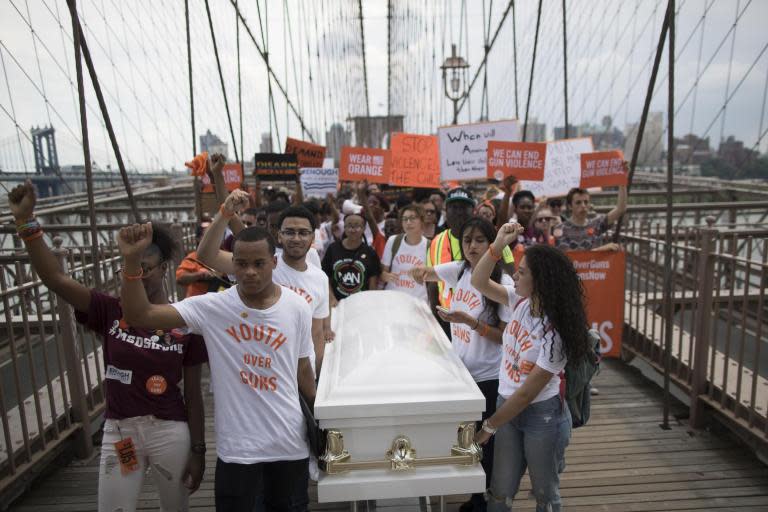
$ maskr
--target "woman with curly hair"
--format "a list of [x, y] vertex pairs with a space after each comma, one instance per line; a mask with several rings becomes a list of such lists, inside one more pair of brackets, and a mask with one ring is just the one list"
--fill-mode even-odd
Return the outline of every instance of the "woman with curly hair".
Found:
[[484, 422], [476, 437], [477, 442], [484, 444], [495, 434], [494, 467], [488, 497], [488, 511], [508, 511], [527, 467], [539, 511], [560, 511], [559, 475], [565, 468], [564, 454], [571, 435], [571, 419], [569, 410], [560, 394], [560, 375], [569, 360], [574, 361], [584, 356], [589, 349], [588, 326], [584, 305], [584, 291], [571, 261], [560, 251], [546, 245], [535, 245], [528, 248], [513, 277], [515, 286], [504, 286], [493, 281], [490, 276], [503, 249], [524, 230], [519, 224], [506, 224], [501, 227], [495, 240], [477, 264], [471, 280], [472, 285], [486, 297], [510, 308], [511, 314], [503, 334], [503, 357], [499, 373], [499, 393], [496, 412]]

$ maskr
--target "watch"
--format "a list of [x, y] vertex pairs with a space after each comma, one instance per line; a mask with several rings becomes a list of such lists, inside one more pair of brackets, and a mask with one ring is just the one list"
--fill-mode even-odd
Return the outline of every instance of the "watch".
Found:
[[496, 434], [497, 428], [491, 426], [491, 425], [487, 419], [482, 423], [482, 430], [492, 435]]
[[206, 444], [201, 442], [202, 443], [196, 443], [191, 446], [191, 452], [200, 455], [204, 455], [206, 452]]

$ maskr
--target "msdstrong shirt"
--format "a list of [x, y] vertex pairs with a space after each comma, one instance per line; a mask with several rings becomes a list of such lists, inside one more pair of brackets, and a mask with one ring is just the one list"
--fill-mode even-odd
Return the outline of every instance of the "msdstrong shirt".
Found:
[[173, 304], [192, 332], [202, 334], [206, 340], [213, 384], [215, 391], [215, 422], [217, 454], [224, 462], [246, 464], [303, 459], [308, 457], [304, 418], [300, 408], [297, 376], [299, 359], [313, 355], [311, 335], [311, 311], [306, 301], [288, 288], [281, 287], [281, 296], [275, 304], [266, 309], [253, 309], [246, 306], [239, 297], [236, 286], [222, 292], [193, 297]]

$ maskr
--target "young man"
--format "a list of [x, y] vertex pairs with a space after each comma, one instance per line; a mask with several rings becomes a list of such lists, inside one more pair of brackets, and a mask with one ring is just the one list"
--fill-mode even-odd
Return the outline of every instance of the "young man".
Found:
[[[276, 251], [277, 264], [273, 277], [276, 283], [291, 289], [305, 299], [312, 310], [311, 334], [315, 350], [311, 359], [313, 367], [319, 375], [326, 339], [331, 339], [324, 335], [323, 320], [329, 317], [329, 290], [326, 276], [319, 267], [311, 264], [307, 256], [314, 236], [314, 217], [306, 208], [293, 206], [283, 209], [276, 223], [278, 236], [283, 246], [283, 251]], [[212, 242], [225, 228], [227, 220], [220, 212], [214, 219], [203, 238], [198, 248], [197, 255], [201, 262], [223, 273], [230, 275], [234, 274], [235, 268], [232, 253], [220, 249]], [[225, 209], [234, 212], [245, 203], [246, 197], [243, 192], [235, 190], [225, 200]]]
[[[257, 227], [245, 228], [235, 238], [232, 259], [237, 285], [223, 292], [193, 297], [171, 305], [151, 304], [140, 281], [142, 275], [141, 256], [152, 240], [152, 225], [147, 224], [124, 227], [119, 233], [118, 244], [124, 261], [121, 300], [125, 321], [138, 327], [168, 330], [186, 327], [190, 332], [205, 335], [214, 388], [216, 392], [215, 417], [217, 452], [215, 495], [217, 512], [224, 512], [260, 509], [263, 505], [270, 510], [307, 510], [308, 501], [308, 450], [305, 424], [299, 401], [299, 391], [311, 406], [314, 402], [315, 386], [310, 360], [313, 350], [310, 331], [311, 311], [305, 300], [295, 293], [273, 282], [272, 275], [276, 265], [274, 241], [266, 230]], [[223, 205], [217, 217], [233, 217], [232, 201]]]
[[591, 250], [595, 251], [618, 250], [618, 243], [604, 243], [603, 235], [609, 228], [614, 223], [626, 212], [627, 202], [627, 191], [625, 186], [620, 186], [618, 192], [618, 203], [607, 215], [599, 215], [590, 220], [588, 216], [590, 209], [590, 196], [587, 190], [579, 188], [572, 188], [565, 199], [571, 213], [570, 218], [554, 229], [554, 233], [556, 240], [556, 247], [564, 251], [575, 250]]

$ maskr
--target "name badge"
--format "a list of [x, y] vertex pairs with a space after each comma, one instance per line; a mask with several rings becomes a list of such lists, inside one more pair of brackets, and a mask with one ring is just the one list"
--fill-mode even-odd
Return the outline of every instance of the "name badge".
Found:
[[115, 367], [111, 365], [108, 365], [106, 371], [105, 378], [119, 381], [123, 384], [130, 384], [132, 380], [132, 370], [123, 370]]

